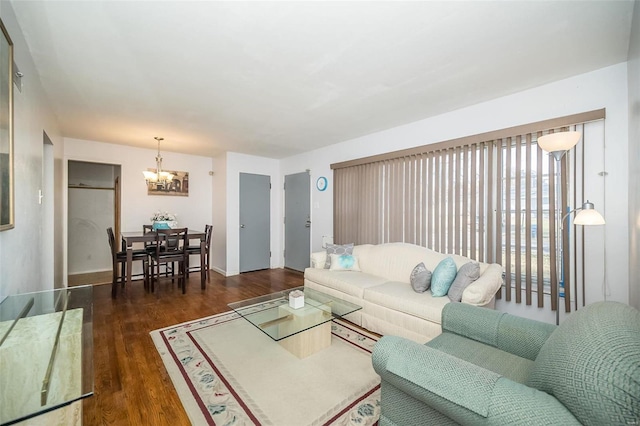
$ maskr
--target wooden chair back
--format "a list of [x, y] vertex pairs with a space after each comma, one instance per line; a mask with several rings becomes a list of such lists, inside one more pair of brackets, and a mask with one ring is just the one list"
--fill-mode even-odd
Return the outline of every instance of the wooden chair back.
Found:
[[206, 252], [208, 255], [209, 251], [211, 242], [213, 226], [211, 225], [205, 225], [205, 244]]
[[117, 248], [115, 244], [115, 237], [112, 226], [107, 228], [108, 239], [111, 251], [112, 258], [115, 258], [117, 252]]
[[[145, 241], [144, 244], [144, 248], [149, 251], [153, 251], [155, 249], [156, 243], [155, 241]], [[142, 225], [143, 233], [143, 234], [147, 234], [148, 233], [153, 232], [153, 226], [151, 225]]]
[[[188, 245], [188, 228], [176, 228], [172, 229], [156, 229], [156, 253], [159, 257], [162, 253], [174, 255], [181, 254], [185, 256]], [[164, 242], [167, 243], [164, 250], [160, 250]]]

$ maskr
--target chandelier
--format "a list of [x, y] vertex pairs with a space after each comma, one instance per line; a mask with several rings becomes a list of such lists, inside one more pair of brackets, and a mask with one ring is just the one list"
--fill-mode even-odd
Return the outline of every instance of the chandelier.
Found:
[[162, 157], [160, 153], [160, 142], [165, 139], [161, 137], [154, 137], [158, 144], [158, 153], [156, 157], [156, 172], [146, 170], [142, 172], [146, 180], [147, 184], [154, 183], [156, 187], [160, 187], [165, 188], [172, 180], [174, 176], [170, 173], [162, 170]]

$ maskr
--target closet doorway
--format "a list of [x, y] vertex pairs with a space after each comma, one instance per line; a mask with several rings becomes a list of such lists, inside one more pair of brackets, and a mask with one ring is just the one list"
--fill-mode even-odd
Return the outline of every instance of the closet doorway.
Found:
[[100, 284], [111, 283], [112, 264], [106, 229], [112, 227], [116, 236], [120, 234], [120, 191], [121, 165], [116, 165], [69, 160], [68, 165], [68, 272], [68, 285]]

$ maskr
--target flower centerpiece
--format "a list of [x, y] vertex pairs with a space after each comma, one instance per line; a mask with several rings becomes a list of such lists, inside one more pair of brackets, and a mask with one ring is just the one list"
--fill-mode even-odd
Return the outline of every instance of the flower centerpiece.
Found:
[[156, 211], [151, 218], [153, 229], [169, 229], [177, 227], [177, 215], [172, 213]]

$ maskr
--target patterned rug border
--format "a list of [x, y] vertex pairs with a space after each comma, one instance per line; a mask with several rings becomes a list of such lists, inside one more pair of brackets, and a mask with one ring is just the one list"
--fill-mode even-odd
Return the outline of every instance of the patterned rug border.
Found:
[[[238, 320], [246, 321], [233, 311], [222, 313], [174, 325], [149, 332], [192, 424], [225, 425], [235, 424], [241, 420], [257, 425], [261, 424], [259, 417], [266, 417], [252, 401], [237, 394], [233, 385], [234, 380], [229, 374], [222, 371], [203, 349], [193, 336], [196, 331]], [[376, 425], [379, 415], [380, 383], [363, 393], [355, 394], [351, 403], [334, 412], [327, 413], [327, 418], [315, 424], [329, 426], [334, 426], [346, 424]], [[335, 319], [331, 323], [332, 335], [357, 349], [370, 354], [378, 337], [343, 320]], [[256, 311], [266, 309], [279, 302], [269, 302], [256, 306]], [[222, 386], [226, 392], [213, 391], [214, 382], [218, 387]], [[246, 419], [239, 419], [235, 415], [229, 416], [234, 412], [240, 412]], [[220, 403], [211, 403], [211, 399], [218, 399]], [[209, 403], [204, 402], [207, 394]]]

